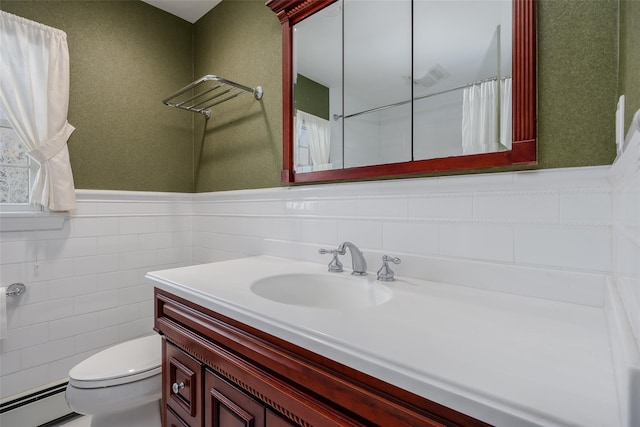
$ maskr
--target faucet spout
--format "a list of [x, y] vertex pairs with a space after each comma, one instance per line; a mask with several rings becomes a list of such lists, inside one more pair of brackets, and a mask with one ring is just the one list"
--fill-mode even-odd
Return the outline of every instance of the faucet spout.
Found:
[[346, 252], [347, 247], [350, 251], [352, 262], [352, 275], [363, 276], [367, 275], [367, 264], [363, 254], [357, 247], [356, 245], [350, 242], [344, 242], [338, 246], [338, 252], [343, 256]]

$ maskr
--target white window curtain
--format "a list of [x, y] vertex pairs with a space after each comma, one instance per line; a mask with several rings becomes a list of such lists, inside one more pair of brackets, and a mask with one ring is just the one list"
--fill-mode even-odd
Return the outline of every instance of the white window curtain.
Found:
[[40, 165], [31, 193], [31, 202], [45, 207], [52, 211], [66, 211], [74, 209], [76, 204], [73, 177], [70, 164], [67, 141], [74, 129], [67, 121], [69, 94], [69, 57], [66, 34], [62, 31], [0, 11], [0, 101], [9, 122], [29, 150], [29, 156]]
[[330, 125], [329, 121], [305, 112], [298, 110], [296, 114], [297, 135], [300, 135], [303, 129], [305, 131], [312, 164], [316, 166], [329, 164], [330, 155]]

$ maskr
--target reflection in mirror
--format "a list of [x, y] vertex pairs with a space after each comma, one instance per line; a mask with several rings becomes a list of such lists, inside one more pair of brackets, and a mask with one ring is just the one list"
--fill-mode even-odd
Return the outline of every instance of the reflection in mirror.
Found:
[[294, 168], [296, 172], [308, 172], [343, 168], [342, 155], [343, 151], [342, 134], [342, 1], [338, 1], [311, 17], [294, 25], [293, 50], [294, 117]]
[[512, 1], [450, 1], [414, 0], [414, 10], [413, 95], [414, 99], [413, 120], [414, 159], [418, 160], [511, 150], [511, 99]]
[[377, 1], [344, 0], [344, 168], [412, 161], [411, 144], [411, 37], [411, 0]]

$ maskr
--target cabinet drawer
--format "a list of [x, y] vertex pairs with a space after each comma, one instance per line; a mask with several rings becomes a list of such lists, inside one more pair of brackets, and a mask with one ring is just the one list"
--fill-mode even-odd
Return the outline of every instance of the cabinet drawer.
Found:
[[201, 426], [202, 409], [202, 375], [203, 369], [201, 363], [165, 340], [165, 348], [166, 354], [163, 365], [163, 381], [164, 395], [167, 395], [166, 404], [183, 420], [192, 427]]
[[217, 375], [205, 369], [205, 427], [258, 427], [265, 426], [265, 406]]

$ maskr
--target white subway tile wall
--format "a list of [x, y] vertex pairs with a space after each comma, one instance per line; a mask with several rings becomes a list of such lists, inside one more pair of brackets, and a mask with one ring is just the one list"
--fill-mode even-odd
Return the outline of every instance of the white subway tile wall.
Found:
[[631, 139], [623, 155], [617, 161], [612, 169], [611, 178], [613, 190], [613, 215], [614, 219], [613, 236], [613, 277], [628, 315], [629, 321], [637, 343], [640, 343], [640, 134], [636, 133], [635, 137]]
[[4, 287], [15, 282], [27, 283], [28, 289], [24, 296], [7, 298], [8, 338], [0, 340], [0, 397], [4, 398], [66, 378], [70, 368], [85, 358], [106, 347], [132, 338], [152, 333], [153, 287], [143, 279], [147, 271], [193, 264], [193, 221], [191, 195], [146, 194], [121, 192], [94, 192], [78, 191], [78, 209], [70, 215], [60, 230], [38, 231], [42, 224], [41, 218], [26, 218], [16, 227], [27, 231], [10, 231], [0, 233], [0, 280]]
[[[330, 258], [318, 254], [318, 249], [336, 247], [341, 241], [353, 241], [364, 251], [371, 272], [378, 270], [382, 254], [402, 257], [402, 264], [394, 266], [395, 274], [499, 291], [597, 306], [603, 304], [605, 277], [612, 268], [612, 192], [605, 167], [590, 168], [338, 184], [196, 194], [78, 191], [78, 208], [59, 230], [38, 231], [34, 222], [32, 231], [13, 231], [0, 233], [0, 283], [24, 282], [30, 287], [26, 295], [8, 301], [9, 337], [0, 341], [2, 398], [63, 378], [74, 364], [106, 346], [151, 332], [153, 311], [152, 286], [143, 279], [146, 271], [260, 255], [279, 256], [327, 264]], [[638, 183], [627, 196], [625, 215], [636, 221], [625, 221], [624, 232], [636, 236], [632, 243], [637, 247], [637, 215]], [[624, 262], [637, 268], [637, 256]], [[634, 301], [638, 304], [640, 293], [635, 288]], [[350, 268], [348, 254], [341, 261]]]
[[[313, 262], [329, 262], [329, 257], [317, 254], [318, 248], [336, 246], [343, 241], [353, 241], [364, 251], [371, 271], [379, 269], [382, 254], [401, 256], [403, 263], [393, 268], [397, 274], [591, 305], [603, 305], [605, 277], [611, 270], [611, 187], [607, 177], [608, 166], [570, 169], [356, 183], [200, 194], [194, 196], [194, 258], [196, 262], [210, 262], [260, 254], [288, 257]], [[349, 266], [350, 258], [346, 254], [342, 264]]]

